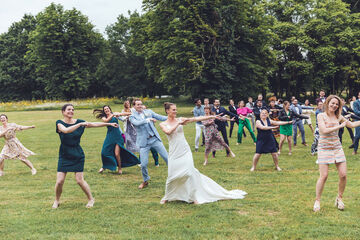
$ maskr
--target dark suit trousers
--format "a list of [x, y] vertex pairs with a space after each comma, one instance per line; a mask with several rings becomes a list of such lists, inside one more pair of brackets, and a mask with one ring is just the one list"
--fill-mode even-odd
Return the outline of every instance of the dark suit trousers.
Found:
[[[228, 141], [226, 128], [221, 128], [223, 129], [218, 129], [221, 133], [226, 144], [229, 145], [229, 141]], [[213, 153], [213, 156], [215, 156], [216, 152], [215, 150]], [[226, 150], [226, 153], [229, 154], [229, 152], [230, 151]]]

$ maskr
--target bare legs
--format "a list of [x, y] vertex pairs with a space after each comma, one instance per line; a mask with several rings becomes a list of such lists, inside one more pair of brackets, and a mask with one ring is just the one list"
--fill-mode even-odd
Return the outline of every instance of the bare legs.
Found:
[[[319, 211], [320, 209], [320, 205], [321, 197], [328, 175], [329, 164], [319, 164], [319, 169], [320, 175], [318, 181], [317, 179], [316, 188], [316, 200], [314, 206], [314, 211]], [[337, 171], [338, 169], [339, 180], [338, 191], [338, 195], [336, 200], [338, 204], [338, 208], [342, 210], [344, 207], [342, 200], [342, 199], [346, 184], [346, 179], [347, 171], [346, 162], [341, 162], [343, 163], [336, 163]], [[342, 206], [339, 205], [342, 204]], [[316, 204], [316, 209], [315, 207]]]
[[287, 154], [291, 155], [292, 153], [291, 140], [291, 136], [287, 136], [282, 134], [280, 134], [279, 152], [277, 153], [279, 154], [281, 153], [282, 147], [285, 140], [286, 138], [287, 140], [289, 149], [289, 153]]
[[[76, 172], [75, 174], [75, 178], [78, 185], [79, 185], [86, 195], [88, 199], [88, 203], [87, 203], [86, 207], [89, 208], [93, 207], [95, 200], [92, 195], [89, 186], [83, 177], [83, 172]], [[57, 178], [55, 188], [55, 194], [56, 194], [54, 203], [52, 207], [53, 209], [58, 208], [58, 207], [60, 203], [60, 198], [62, 193], [63, 185], [65, 181], [66, 175], [68, 173], [62, 172], [58, 172], [57, 174]]]
[[314, 130], [312, 126], [312, 124], [308, 124], [308, 125], [311, 130], [313, 135], [314, 135]]
[[33, 165], [29, 160], [25, 159], [20, 159], [21, 161], [31, 169], [32, 175], [35, 175], [36, 174], [36, 170]]
[[[121, 157], [120, 153], [121, 149], [119, 145], [116, 144], [115, 147], [114, 152], [115, 158], [117, 162], [118, 168], [118, 174], [122, 174], [121, 163]], [[103, 173], [105, 169], [104, 168], [100, 168], [98, 172], [101, 173]]]
[[119, 144], [118, 146], [117, 144], [115, 147], [115, 157], [117, 161], [118, 167], [118, 174], [122, 174], [121, 163], [120, 148]]
[[3, 169], [4, 171], [4, 160], [0, 160], [0, 176], [3, 176], [4, 174]]
[[[249, 170], [251, 171], [255, 171], [256, 167], [257, 164], [261, 156], [261, 154], [257, 153], [256, 152], [253, 158], [253, 164], [251, 169]], [[278, 153], [274, 152], [276, 153], [271, 153], [275, 166], [275, 167], [277, 171], [281, 171], [281, 169], [278, 165]]]
[[60, 203], [60, 198], [62, 193], [63, 185], [65, 181], [66, 175], [68, 173], [61, 172], [57, 172], [57, 178], [55, 188], [55, 200], [52, 207], [52, 208], [57, 209]]
[[[20, 159], [21, 161], [31, 169], [32, 175], [35, 175], [37, 172], [33, 165], [29, 160], [25, 159]], [[3, 176], [4, 174], [4, 165], [5, 161], [3, 159], [0, 163], [0, 176]]]
[[[235, 157], [235, 155], [230, 148], [225, 142], [223, 146], [224, 146], [224, 147], [229, 153], [227, 156]], [[210, 152], [205, 150], [205, 157], [203, 165], [204, 165], [204, 166], [208, 164], [208, 157], [210, 153]]]

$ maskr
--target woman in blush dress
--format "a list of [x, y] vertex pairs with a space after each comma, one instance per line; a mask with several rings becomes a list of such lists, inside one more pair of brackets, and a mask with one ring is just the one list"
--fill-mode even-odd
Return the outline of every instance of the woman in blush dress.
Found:
[[213, 115], [211, 115], [193, 118], [176, 118], [177, 112], [176, 105], [171, 103], [165, 103], [165, 110], [168, 116], [168, 120], [159, 124], [164, 133], [168, 136], [169, 144], [168, 177], [166, 183], [165, 195], [160, 202], [162, 205], [168, 201], [184, 201], [189, 203], [200, 204], [218, 201], [218, 200], [233, 199], [242, 199], [247, 193], [240, 190], [235, 190], [229, 191], [223, 188], [210, 178], [202, 174], [195, 168], [192, 153], [190, 147], [185, 138], [183, 129], [183, 125], [191, 122], [204, 121], [217, 118]]
[[[134, 154], [138, 152], [139, 152], [140, 149], [136, 146], [136, 141], [137, 135], [136, 130], [132, 123], [130, 122], [129, 117], [131, 116], [123, 116], [118, 118], [120, 120], [124, 122], [124, 128], [126, 143], [126, 149], [130, 151]], [[159, 155], [155, 149], [154, 148], [150, 148], [154, 161], [156, 167], [159, 167]], [[130, 101], [126, 100], [124, 103], [124, 108], [121, 113], [129, 113], [131, 114], [133, 110], [131, 107]], [[144, 108], [146, 109], [145, 105]], [[139, 158], [140, 160], [140, 155]]]
[[[202, 122], [205, 127], [205, 160], [203, 165], [207, 165], [208, 161], [208, 157], [210, 153], [217, 150], [221, 150], [224, 148], [228, 150], [231, 156], [231, 157], [235, 157], [235, 155], [231, 150], [230, 148], [225, 142], [221, 136], [219, 132], [215, 123], [214, 118], [210, 118], [210, 119], [202, 121]], [[212, 115], [211, 110], [209, 106], [205, 106], [204, 111], [205, 109], [205, 116], [209, 117], [210, 116]], [[219, 120], [225, 121], [229, 120], [228, 119], [224, 117], [216, 116], [215, 118]]]
[[[134, 126], [132, 124], [129, 119], [129, 116], [122, 116], [124, 117], [120, 117], [119, 119], [124, 122], [124, 130], [126, 142], [126, 146], [127, 150], [128, 150], [135, 154], [135, 153], [139, 152], [139, 148], [136, 145], [136, 130]], [[131, 114], [131, 107], [130, 100], [129, 102], [128, 100], [124, 102], [124, 108], [122, 111], [122, 113], [126, 113]]]
[[93, 197], [88, 184], [84, 179], [83, 171], [84, 167], [85, 157], [84, 151], [80, 145], [81, 136], [83, 135], [85, 128], [89, 128], [109, 126], [114, 128], [118, 128], [118, 124], [114, 123], [110, 123], [86, 122], [80, 119], [74, 119], [74, 108], [72, 104], [66, 104], [61, 108], [64, 119], [56, 121], [56, 131], [59, 135], [61, 143], [59, 151], [59, 156], [57, 174], [57, 178], [55, 188], [55, 200], [52, 207], [54, 209], [58, 208], [60, 204], [60, 199], [62, 192], [64, 183], [68, 172], [74, 172], [75, 174], [76, 181], [87, 196], [88, 200], [86, 207], [89, 208], [93, 207], [95, 200]]
[[[120, 128], [116, 128], [108, 127], [108, 131], [102, 148], [101, 155], [103, 165], [99, 172], [99, 173], [103, 173], [104, 169], [108, 169], [114, 172], [118, 167], [118, 174], [122, 174], [122, 167], [128, 167], [136, 165], [140, 163], [139, 159], [130, 151], [124, 147], [124, 140], [122, 137]], [[94, 110], [94, 114], [96, 114], [96, 118], [100, 119], [104, 122], [109, 123], [114, 123], [118, 124], [117, 117], [131, 115], [131, 113], [113, 113], [109, 105], [105, 105], [102, 109], [98, 109]]]
[[339, 129], [346, 127], [354, 128], [360, 126], [360, 121], [354, 122], [349, 121], [341, 115], [342, 105], [341, 99], [335, 95], [331, 95], [326, 98], [324, 105], [324, 112], [317, 115], [319, 132], [318, 149], [318, 157], [316, 162], [319, 166], [320, 175], [316, 184], [316, 198], [313, 209], [316, 212], [320, 211], [320, 203], [321, 197], [328, 175], [329, 167], [331, 164], [335, 164], [338, 171], [339, 178], [338, 193], [335, 202], [335, 206], [340, 210], [344, 210], [345, 206], [342, 199], [346, 184], [347, 178], [346, 176], [347, 168], [345, 155], [338, 134]]
[[0, 176], [4, 176], [4, 161], [7, 159], [19, 159], [31, 169], [32, 176], [36, 174], [36, 170], [31, 162], [27, 158], [32, 155], [36, 155], [33, 152], [24, 147], [21, 143], [16, 137], [16, 131], [25, 130], [35, 128], [35, 126], [21, 126], [14, 123], [8, 123], [8, 118], [5, 114], [1, 114], [0, 119], [3, 125], [0, 128], [0, 137], [5, 137], [5, 144], [0, 154]]

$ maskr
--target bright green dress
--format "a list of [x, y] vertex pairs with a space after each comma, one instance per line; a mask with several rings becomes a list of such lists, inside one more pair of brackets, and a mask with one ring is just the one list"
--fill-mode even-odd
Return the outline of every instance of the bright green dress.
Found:
[[[281, 125], [280, 128], [280, 134], [282, 134], [286, 136], [292, 136], [293, 127], [292, 124], [288, 124], [286, 125]], [[290, 116], [290, 110], [287, 115]], [[287, 120], [285, 121], [291, 121], [289, 120], [291, 119]]]
[[60, 124], [65, 125], [63, 126], [68, 127], [85, 121], [80, 119], [76, 119], [78, 120], [73, 124], [68, 124], [59, 119], [56, 123], [56, 131], [59, 135], [61, 143], [59, 151], [58, 169], [56, 170], [59, 172], [83, 172], [85, 159], [85, 155], [83, 150], [80, 145], [80, 140], [85, 128], [84, 126], [81, 126], [71, 133], [66, 134], [59, 131], [57, 126]]
[[[139, 159], [131, 152], [127, 150], [124, 146], [124, 140], [122, 136], [121, 137], [121, 132], [119, 128], [111, 127], [113, 126], [107, 126], [108, 130], [102, 149], [101, 155], [103, 164], [102, 168], [107, 169], [114, 171], [116, 170], [118, 164], [117, 163], [115, 155], [115, 147], [117, 144], [120, 148], [121, 167], [128, 167], [136, 165], [140, 163]], [[118, 119], [114, 117], [108, 123], [118, 123]]]

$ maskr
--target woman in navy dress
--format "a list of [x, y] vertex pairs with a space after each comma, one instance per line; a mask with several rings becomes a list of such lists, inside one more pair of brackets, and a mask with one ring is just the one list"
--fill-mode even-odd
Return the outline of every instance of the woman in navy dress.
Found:
[[256, 152], [253, 158], [253, 163], [252, 167], [249, 171], [254, 171], [259, 160], [262, 154], [271, 153], [277, 171], [281, 171], [281, 169], [278, 165], [278, 148], [276, 140], [272, 132], [273, 129], [277, 128], [281, 125], [292, 124], [292, 121], [274, 121], [269, 119], [269, 115], [268, 110], [264, 109], [260, 113], [260, 119], [256, 121], [256, 126], [258, 133], [256, 145]]
[[[118, 174], [122, 174], [122, 167], [128, 167], [140, 164], [139, 160], [131, 151], [127, 150], [124, 146], [124, 140], [122, 136], [122, 132], [120, 128], [116, 128], [108, 127], [108, 131], [104, 142], [101, 154], [103, 166], [98, 172], [101, 173], [106, 169], [115, 171], [118, 166]], [[98, 109], [94, 110], [94, 114], [96, 114], [96, 117], [103, 120], [103, 122], [110, 123], [114, 123], [118, 124], [118, 120], [117, 117], [131, 115], [131, 113], [123, 112], [125, 113], [113, 113], [109, 105], [105, 105], [102, 110]]]
[[56, 197], [52, 207], [55, 209], [58, 208], [63, 187], [67, 172], [75, 172], [76, 181], [88, 197], [88, 202], [86, 206], [88, 208], [93, 207], [95, 200], [92, 195], [89, 186], [85, 180], [84, 181], [83, 173], [85, 158], [84, 152], [80, 145], [80, 140], [85, 128], [109, 126], [114, 128], [118, 128], [118, 124], [114, 123], [92, 123], [79, 119], [73, 119], [74, 112], [74, 108], [72, 104], [65, 104], [62, 108], [62, 113], [65, 119], [56, 121], [56, 131], [59, 135], [61, 142], [59, 153], [59, 157], [57, 173], [57, 178], [55, 188]]

